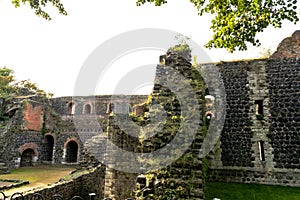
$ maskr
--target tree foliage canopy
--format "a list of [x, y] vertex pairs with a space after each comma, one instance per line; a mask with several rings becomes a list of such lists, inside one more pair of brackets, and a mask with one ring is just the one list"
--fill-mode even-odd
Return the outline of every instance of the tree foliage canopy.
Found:
[[[205, 46], [209, 48], [224, 48], [231, 52], [238, 50], [247, 50], [247, 43], [250, 43], [255, 46], [259, 46], [260, 42], [256, 37], [257, 33], [262, 31], [270, 25], [274, 26], [276, 28], [281, 28], [283, 20], [287, 20], [296, 24], [299, 20], [299, 12], [297, 5], [297, 0], [190, 0], [194, 5], [197, 10], [199, 15], [203, 15], [205, 13], [212, 14], [215, 16], [211, 23], [211, 28], [213, 32], [213, 37]], [[168, 2], [165, 0], [137, 0], [136, 4], [139, 6], [148, 2], [158, 6], [160, 6]]]
[[6, 67], [1, 67], [0, 70], [0, 126], [2, 126], [6, 123], [10, 116], [14, 114], [15, 106], [14, 98], [23, 97], [39, 96], [45, 99], [52, 96], [54, 94], [48, 93], [47, 93], [43, 90], [39, 89], [37, 85], [28, 80], [23, 80], [18, 82], [15, 80], [14, 71]]
[[50, 15], [43, 9], [49, 4], [51, 4], [58, 9], [58, 12], [64, 15], [67, 15], [67, 13], [63, 5], [60, 0], [12, 0], [12, 2], [15, 6], [16, 7], [20, 7], [21, 3], [25, 4], [29, 4], [29, 5], [34, 11], [36, 15], [48, 20], [52, 20], [51, 19]]
[[31, 94], [37, 94], [42, 96], [49, 97], [54, 95], [50, 93], [46, 93], [45, 91], [38, 88], [37, 84], [30, 82], [32, 81], [27, 80], [23, 80], [18, 82], [15, 80], [14, 71], [6, 67], [2, 67], [1, 69], [0, 67], [0, 98], [5, 99], [9, 99], [13, 98], [17, 96]]
[[[279, 28], [282, 26], [282, 22], [285, 20], [295, 23], [299, 21], [299, 11], [297, 5], [298, 0], [189, 0], [194, 6], [196, 8], [199, 15], [203, 15], [205, 13], [214, 15], [214, 18], [211, 22], [211, 29], [213, 33], [212, 39], [206, 44], [206, 48], [224, 48], [231, 52], [238, 50], [247, 50], [247, 43], [250, 43], [255, 46], [259, 46], [261, 43], [256, 37], [257, 33], [261, 32], [270, 25], [274, 26], [275, 28]], [[60, 0], [12, 0], [12, 3], [17, 7], [19, 7], [21, 3], [28, 4], [34, 10], [36, 15], [40, 16], [48, 20], [52, 19], [44, 9], [48, 4], [51, 4], [58, 9], [59, 13], [66, 15], [68, 15]], [[136, 0], [137, 7], [146, 3], [150, 3], [159, 6], [168, 2], [165, 0]]]

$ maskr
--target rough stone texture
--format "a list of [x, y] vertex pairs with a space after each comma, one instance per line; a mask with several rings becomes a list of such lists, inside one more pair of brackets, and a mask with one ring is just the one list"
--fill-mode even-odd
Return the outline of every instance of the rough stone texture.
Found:
[[62, 97], [54, 98], [50, 99], [52, 107], [56, 113], [62, 116], [70, 115], [69, 110], [69, 106], [71, 102], [75, 105], [74, 112], [73, 114], [82, 115], [80, 114], [85, 114], [84, 111], [85, 111], [84, 107], [89, 104], [91, 107], [91, 114], [95, 114], [99, 116], [106, 116], [112, 112], [114, 108], [114, 104], [122, 103], [128, 101], [130, 105], [129, 110], [134, 105], [142, 103], [146, 101], [148, 97], [147, 95], [130, 95], [132, 96], [124, 95], [100, 95], [102, 96], [98, 96], [76, 97], [78, 96], [72, 97]]
[[[128, 96], [124, 95], [112, 96], [111, 95], [90, 97], [68, 97], [54, 98], [49, 100], [38, 96], [31, 95], [20, 97], [13, 99], [8, 110], [10, 119], [2, 125], [0, 136], [0, 162], [5, 163], [8, 169], [19, 167], [22, 152], [18, 151], [21, 146], [31, 149], [27, 144], [32, 143], [36, 145], [38, 150], [37, 159], [36, 157], [34, 163], [39, 163], [44, 162], [56, 164], [62, 164], [66, 163], [67, 146], [68, 142], [75, 141], [78, 147], [77, 164], [82, 161], [84, 149], [83, 143], [93, 136], [101, 134], [106, 131], [109, 114], [114, 111], [114, 103], [116, 107], [124, 102], [129, 101], [129, 110], [134, 104], [139, 104], [147, 100], [147, 96]], [[47, 135], [54, 139], [53, 150], [50, 149], [46, 137]], [[69, 104], [74, 103], [75, 107], [73, 115], [69, 113]], [[90, 112], [87, 113], [87, 104]]]
[[[164, 65], [157, 65], [155, 84], [149, 103], [143, 105], [145, 113], [137, 113], [133, 110], [136, 116], [130, 116], [122, 112], [116, 113], [109, 117], [109, 122], [107, 136], [101, 135], [95, 136], [86, 142], [87, 149], [94, 154], [97, 159], [103, 160], [108, 167], [105, 176], [105, 196], [114, 199], [123, 199], [127, 197], [132, 197], [132, 193], [135, 189], [137, 174], [131, 173], [139, 171], [145, 173], [150, 165], [154, 165], [158, 168], [164, 167], [163, 169], [147, 174], [155, 177], [156, 183], [148, 188], [156, 197], [161, 196], [175, 197], [181, 199], [204, 199], [202, 176], [202, 161], [199, 157], [199, 152], [202, 142], [202, 129], [201, 110], [204, 99], [204, 93], [205, 89], [203, 80], [197, 70], [191, 66], [191, 64], [181, 57], [176, 57], [176, 55], [171, 55], [166, 61], [171, 68], [169, 69]], [[156, 127], [150, 126], [152, 118], [149, 121], [149, 116], [158, 116], [162, 117], [155, 122], [159, 124], [162, 129]], [[176, 140], [174, 145], [176, 145], [172, 152], [164, 147], [172, 141]], [[153, 157], [147, 157], [147, 155], [155, 152], [160, 150], [159, 159]], [[174, 163], [167, 163], [171, 153], [176, 157]], [[184, 86], [184, 82], [192, 85], [190, 91]], [[198, 121], [190, 120], [194, 115], [199, 117]], [[146, 198], [150, 193], [146, 193], [142, 192], [142, 198]], [[188, 133], [195, 131], [195, 135], [189, 138]], [[130, 154], [125, 154], [125, 152], [132, 152], [135, 156], [130, 156]], [[123, 151], [116, 151], [114, 145], [120, 149]], [[181, 154], [175, 153], [182, 148]], [[120, 168], [123, 172], [115, 170]], [[168, 85], [169, 82], [174, 85]], [[187, 103], [183, 101], [187, 99]]]
[[25, 103], [24, 118], [25, 121], [24, 128], [26, 130], [41, 131], [43, 124], [43, 106], [41, 105], [35, 105], [35, 103], [31, 102], [29, 103]]
[[227, 97], [226, 116], [225, 123], [221, 135], [221, 143], [222, 155], [221, 159], [223, 163], [223, 166], [232, 166], [251, 167], [253, 166], [252, 159], [252, 154], [251, 150], [252, 144], [251, 140], [253, 135], [253, 133], [250, 127], [252, 124], [251, 119], [249, 113], [250, 108], [249, 89], [249, 82], [247, 78], [247, 68], [250, 66], [245, 62], [225, 62], [218, 65], [224, 84]]
[[300, 59], [288, 59], [279, 61], [274, 60], [268, 61], [268, 66], [267, 68], [269, 89], [270, 107], [271, 116], [270, 119], [270, 131], [268, 135], [271, 144], [274, 150], [273, 149], [275, 168], [292, 169], [296, 169], [300, 170], [300, 134], [299, 136], [300, 128], [300, 100], [299, 96], [300, 92]]
[[[165, 65], [158, 65], [156, 71], [155, 85], [152, 94], [151, 103], [160, 105], [167, 112], [166, 121], [161, 132], [157, 132], [155, 135], [141, 142], [141, 146], [142, 152], [153, 152], [162, 149], [160, 156], [166, 159], [164, 161], [154, 160], [154, 165], [157, 164], [161, 169], [154, 170], [146, 173], [146, 177], [153, 177], [147, 180], [146, 188], [141, 188], [136, 195], [143, 200], [153, 194], [155, 199], [162, 199], [166, 198], [175, 199], [204, 199], [203, 184], [202, 159], [199, 157], [200, 149], [202, 145], [203, 137], [203, 131], [201, 115], [204, 102], [205, 84], [198, 70], [192, 67], [189, 61], [174, 52], [172, 56], [166, 57]], [[179, 151], [179, 154], [167, 150], [165, 146], [170, 144], [175, 141], [176, 151]], [[171, 163], [165, 162], [171, 157], [175, 160]], [[157, 130], [153, 129], [149, 134], [151, 135]], [[195, 130], [193, 137], [189, 134]], [[188, 99], [187, 103], [182, 99]], [[189, 86], [183, 84], [188, 82]], [[154, 114], [159, 115], [159, 111]], [[195, 112], [199, 114], [194, 116]], [[188, 90], [191, 86], [191, 91]], [[168, 69], [170, 66], [172, 70]]]
[[273, 59], [291, 58], [295, 58], [299, 57], [300, 53], [300, 30], [298, 30], [293, 33], [291, 37], [286, 38], [281, 42], [277, 48], [276, 52], [272, 54], [270, 58]]
[[221, 168], [219, 169], [215, 169], [211, 170], [209, 174], [208, 181], [234, 182], [247, 183], [263, 184], [274, 185], [291, 186], [295, 186], [299, 187], [300, 183], [299, 178], [300, 178], [300, 174], [299, 170], [287, 170], [283, 169], [279, 170], [271, 170], [273, 169], [265, 170], [256, 170], [252, 168]]
[[[250, 127], [253, 133], [252, 142], [252, 158], [256, 158], [252, 162], [255, 168], [257, 168], [269, 170], [274, 167], [273, 156], [273, 149], [267, 136], [269, 132], [269, 125], [270, 111], [269, 102], [270, 100], [269, 95], [269, 91], [268, 76], [266, 72], [266, 60], [259, 60], [251, 62], [251, 64], [247, 71], [248, 75], [249, 85], [249, 97], [250, 97], [249, 101], [251, 109], [250, 110], [250, 115], [252, 123]], [[261, 155], [259, 143], [263, 143], [264, 152], [263, 159]], [[261, 114], [259, 114], [259, 105], [255, 103], [259, 101], [262, 103], [261, 108]]]
[[[54, 98], [49, 101], [36, 96], [30, 96], [13, 99], [5, 110], [5, 116], [9, 120], [1, 122], [0, 135], [0, 163], [9, 169], [19, 167], [22, 153], [27, 149], [32, 149], [35, 156], [34, 164], [46, 161], [56, 164], [68, 164], [66, 161], [69, 142], [76, 142], [78, 149], [76, 165], [81, 161], [84, 166], [93, 166], [97, 164], [96, 159], [105, 161], [108, 165], [119, 165], [129, 172], [132, 166], [128, 162], [129, 157], [125, 157], [120, 154], [112, 153], [112, 146], [108, 145], [108, 141], [129, 152], [142, 153], [149, 153], [163, 148], [180, 133], [177, 139], [185, 141], [186, 137], [185, 132], [180, 132], [180, 124], [184, 110], [177, 94], [182, 93], [185, 99], [195, 100], [202, 105], [204, 97], [202, 91], [199, 87], [202, 82], [201, 77], [192, 75], [191, 70], [202, 70], [208, 77], [205, 81], [208, 85], [216, 84], [213, 90], [209, 90], [209, 94], [215, 97], [215, 104], [223, 104], [220, 84], [209, 79], [221, 78], [224, 83], [226, 94], [226, 108], [227, 112], [224, 127], [210, 127], [217, 131], [223, 128], [220, 137], [214, 148], [207, 157], [209, 163], [208, 180], [300, 186], [300, 116], [300, 102], [299, 98], [300, 90], [300, 31], [296, 31], [292, 37], [284, 40], [270, 59], [245, 61], [213, 63], [207, 64], [193, 68], [190, 63], [181, 56], [176, 56], [173, 52], [161, 57], [161, 65], [157, 65], [156, 80], [150, 102], [146, 96], [131, 96], [129, 100], [129, 106], [125, 106], [129, 97], [125, 95], [112, 96], [108, 95], [92, 97], [68, 97]], [[146, 196], [151, 193], [163, 195], [179, 188], [181, 192], [179, 196], [184, 199], [202, 199], [204, 196], [202, 188], [206, 181], [202, 179], [202, 160], [197, 157], [203, 141], [203, 136], [200, 127], [189, 149], [177, 161], [158, 171], [149, 173], [155, 177], [155, 182], [149, 181], [148, 190], [143, 190], [142, 195]], [[130, 174], [116, 171], [109, 168], [105, 173], [105, 196], [110, 196], [114, 198], [127, 197], [130, 189], [134, 187], [136, 174]], [[121, 124], [117, 123], [121, 121], [126, 122], [126, 118], [131, 119], [140, 127], [146, 127], [150, 124], [149, 115], [160, 115], [166, 123], [163, 129], [158, 133], [148, 128], [133, 128], [127, 123]], [[180, 82], [179, 74], [186, 78], [188, 83], [194, 87], [196, 98], [187, 92], [187, 88], [183, 88]], [[142, 110], [132, 109], [136, 105], [147, 102], [159, 106], [154, 109], [146, 108]], [[203, 116], [206, 112], [201, 107], [189, 112], [187, 116], [199, 114]], [[173, 91], [163, 85], [164, 78], [169, 76], [173, 86]], [[53, 151], [49, 153], [49, 141], [46, 137], [52, 137], [54, 142]], [[84, 150], [84, 144], [88, 144], [89, 150], [94, 153], [94, 157]], [[131, 133], [138, 134], [141, 138], [133, 137], [127, 134], [129, 129]], [[257, 113], [259, 101], [262, 106], [262, 113]], [[221, 117], [216, 109], [216, 114], [212, 110], [213, 117], [217, 118]], [[128, 187], [119, 194], [120, 189], [125, 183]], [[123, 115], [133, 110], [136, 116]], [[175, 72], [165, 70], [167, 66], [172, 66]], [[161, 115], [163, 109], [167, 111], [167, 116]], [[162, 152], [161, 157], [165, 156], [171, 152]], [[135, 159], [148, 160], [143, 156]], [[4, 106], [4, 102], [0, 99], [0, 106]], [[212, 70], [212, 66], [217, 68], [218, 72]], [[191, 186], [196, 190], [187, 190]], [[203, 125], [200, 119], [199, 127]]]
[[106, 168], [105, 177], [105, 181], [104, 196], [105, 198], [120, 199], [134, 198], [133, 191], [135, 191], [136, 187], [136, 179], [137, 175], [133, 173], [129, 173], [115, 170], [111, 168]]
[[[227, 112], [225, 124], [221, 136], [221, 146], [214, 153], [221, 152], [221, 157], [222, 165], [217, 159], [217, 162], [210, 162], [209, 180], [214, 181], [229, 181], [283, 185], [300, 186], [299, 176], [300, 170], [299, 122], [300, 104], [299, 98], [300, 86], [300, 63], [299, 58], [290, 58], [286, 59], [256, 60], [244, 62], [232, 62], [220, 64], [220, 71], [227, 69], [222, 73], [227, 95]], [[258, 99], [262, 102], [263, 115], [257, 115], [257, 108], [255, 103]], [[263, 142], [263, 152], [261, 151], [260, 142]], [[242, 68], [245, 73], [239, 73]], [[236, 91], [241, 91], [236, 95], [234, 95]], [[229, 82], [225, 77], [231, 79]], [[243, 102], [244, 98], [248, 100]], [[227, 72], [232, 69], [231, 73]]]
[[102, 200], [104, 197], [104, 184], [105, 180], [104, 176], [105, 172], [105, 166], [101, 166], [96, 168], [95, 168], [86, 174], [80, 176], [76, 178], [72, 179], [68, 181], [60, 181], [52, 185], [42, 188], [34, 189], [24, 194], [25, 199], [30, 199], [34, 193], [38, 193], [42, 195], [47, 199], [52, 199], [53, 196], [57, 194], [62, 195], [63, 199], [71, 199], [72, 197], [77, 195], [83, 197], [83, 199], [89, 199], [89, 193], [96, 193], [95, 200]]

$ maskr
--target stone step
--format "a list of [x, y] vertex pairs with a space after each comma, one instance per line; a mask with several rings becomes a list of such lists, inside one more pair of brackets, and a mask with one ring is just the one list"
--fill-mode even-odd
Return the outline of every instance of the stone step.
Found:
[[0, 169], [0, 175], [3, 174], [10, 174], [10, 171], [8, 170], [4, 170]]
[[11, 172], [9, 170], [5, 163], [1, 162], [0, 163], [0, 174], [7, 174]]
[[4, 171], [8, 171], [8, 167], [4, 166], [0, 166], [0, 172], [1, 170]]
[[9, 174], [11, 172], [7, 169], [0, 169], [0, 175], [3, 174]]

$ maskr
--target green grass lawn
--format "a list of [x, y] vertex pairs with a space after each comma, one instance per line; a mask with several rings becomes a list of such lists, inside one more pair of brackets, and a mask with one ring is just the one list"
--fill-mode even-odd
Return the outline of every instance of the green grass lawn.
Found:
[[34, 167], [24, 167], [12, 170], [10, 174], [6, 174], [0, 175], [0, 179], [5, 180], [18, 180], [29, 181], [29, 184], [23, 185], [19, 187], [8, 189], [10, 190], [5, 190], [5, 194], [11, 194], [15, 192], [22, 192], [38, 187], [43, 187], [49, 184], [52, 184], [58, 181], [59, 181], [60, 178], [69, 176], [70, 172], [74, 170], [74, 168], [67, 167], [61, 166], [36, 166]]
[[248, 184], [228, 183], [224, 183], [208, 182], [207, 187], [206, 199], [211, 200], [214, 198], [218, 198], [222, 200], [300, 200], [300, 188], [279, 186], [260, 185], [256, 184]]

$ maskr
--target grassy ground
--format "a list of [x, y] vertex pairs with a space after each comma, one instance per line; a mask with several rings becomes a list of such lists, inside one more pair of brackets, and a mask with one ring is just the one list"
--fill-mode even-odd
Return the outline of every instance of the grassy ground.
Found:
[[9, 190], [4, 192], [7, 193], [20, 192], [28, 190], [32, 188], [45, 186], [49, 184], [52, 184], [56, 182], [61, 178], [66, 176], [70, 174], [70, 172], [74, 170], [74, 168], [67, 167], [47, 166], [37, 166], [33, 167], [24, 167], [13, 170], [12, 170], [10, 174], [0, 175], [0, 179], [19, 180], [28, 180], [30, 184], [22, 186], [18, 188], [9, 189]]
[[207, 186], [207, 195], [206, 193], [207, 200], [211, 200], [214, 198], [218, 198], [222, 200], [300, 200], [300, 188], [289, 187], [279, 186], [259, 185], [255, 184], [248, 184], [226, 183], [213, 183], [209, 182]]
[[[252, 184], [223, 183], [216, 183], [208, 182], [207, 187], [206, 199], [211, 200], [214, 198], [218, 198], [222, 200], [300, 200], [300, 188], [296, 188], [279, 186], [272, 186]], [[37, 166], [33, 167], [29, 167], [19, 168], [11, 172], [11, 174], [0, 175], [0, 179], [20, 180], [28, 180], [30, 184], [22, 186], [18, 188], [11, 189], [4, 192], [8, 195], [12, 194], [15, 192], [22, 192], [36, 187], [40, 187], [57, 182], [60, 178], [65, 177], [63, 178], [68, 179], [70, 172], [74, 170], [74, 168], [65, 167], [47, 166]]]

